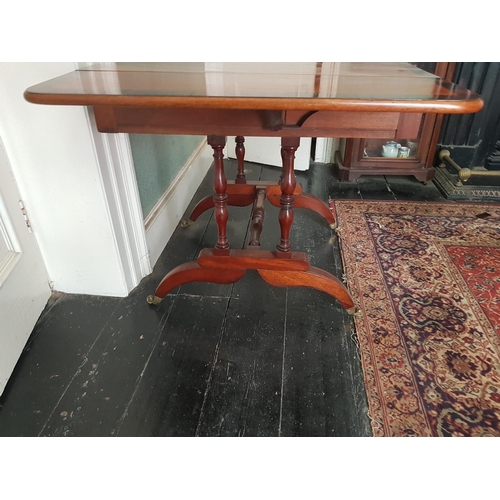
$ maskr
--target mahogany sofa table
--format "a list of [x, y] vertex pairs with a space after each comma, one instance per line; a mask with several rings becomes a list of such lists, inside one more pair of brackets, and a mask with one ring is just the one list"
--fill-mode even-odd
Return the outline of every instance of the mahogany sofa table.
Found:
[[[334, 227], [335, 221], [327, 205], [313, 196], [303, 193], [295, 178], [294, 157], [302, 137], [369, 138], [408, 139], [417, 137], [423, 113], [451, 114], [474, 113], [482, 108], [483, 102], [479, 96], [406, 63], [118, 63], [91, 66], [31, 87], [24, 94], [27, 101], [38, 104], [92, 106], [98, 130], [104, 133], [130, 133], [206, 135], [214, 153], [214, 196], [200, 201], [190, 217], [194, 221], [201, 212], [213, 207], [218, 229], [217, 243], [214, 248], [201, 250], [197, 260], [180, 265], [165, 276], [148, 302], [156, 305], [172, 289], [184, 283], [198, 281], [227, 284], [237, 282], [248, 269], [255, 269], [266, 282], [275, 286], [307, 286], [329, 293], [352, 315], [357, 310], [345, 286], [334, 276], [310, 265], [306, 253], [292, 251], [290, 240], [294, 206], [312, 209], [321, 215]], [[280, 137], [283, 170], [277, 183], [246, 181], [243, 166], [245, 136]], [[254, 204], [250, 240], [246, 250], [232, 250], [226, 235], [229, 205], [244, 205]], [[260, 249], [265, 199], [279, 207], [280, 236], [275, 251]], [[236, 153], [238, 160], [238, 174], [234, 182], [227, 181], [224, 173], [223, 152], [227, 136], [236, 136]]]

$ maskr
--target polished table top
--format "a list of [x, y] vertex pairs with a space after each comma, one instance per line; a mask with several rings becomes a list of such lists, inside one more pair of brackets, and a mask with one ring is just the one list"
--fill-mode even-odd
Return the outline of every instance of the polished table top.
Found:
[[25, 97], [29, 102], [40, 104], [102, 106], [154, 108], [167, 107], [286, 110], [353, 111], [437, 113], [474, 113], [482, 108], [483, 100], [475, 93], [445, 81], [408, 63], [318, 63], [314, 62], [298, 63], [197, 63], [108, 63], [93, 65], [33, 86], [26, 90]]

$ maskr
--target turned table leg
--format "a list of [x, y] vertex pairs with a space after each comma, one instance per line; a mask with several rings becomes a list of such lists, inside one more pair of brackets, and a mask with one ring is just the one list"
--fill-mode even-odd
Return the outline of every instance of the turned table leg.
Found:
[[226, 231], [228, 216], [228, 207], [227, 209], [228, 196], [226, 192], [227, 185], [227, 181], [225, 176], [223, 158], [223, 152], [226, 142], [226, 137], [222, 136], [208, 136], [208, 143], [212, 148], [214, 152], [213, 156], [215, 169], [214, 176], [213, 187], [215, 192], [214, 197], [214, 214], [218, 229], [218, 237], [215, 246], [216, 253], [219, 255], [228, 255], [230, 246], [227, 237]]
[[280, 182], [281, 191], [279, 220], [280, 226], [280, 242], [277, 248], [279, 257], [285, 258], [289, 258], [291, 255], [290, 232], [294, 217], [293, 212], [294, 196], [294, 192], [296, 185], [296, 179], [294, 169], [295, 152], [298, 148], [300, 143], [300, 138], [282, 138], [281, 143], [282, 144], [281, 151], [283, 163], [283, 170]]
[[245, 149], [244, 144], [245, 138], [242, 136], [236, 136], [235, 141], [236, 145], [235, 148], [235, 152], [237, 160], [237, 173], [235, 182], [238, 184], [244, 184], [246, 181], [246, 176], [244, 170], [244, 165]]

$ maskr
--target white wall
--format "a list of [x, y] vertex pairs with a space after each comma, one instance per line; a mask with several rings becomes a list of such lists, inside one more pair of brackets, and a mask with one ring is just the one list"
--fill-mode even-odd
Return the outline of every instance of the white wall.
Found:
[[35, 105], [24, 101], [23, 93], [28, 87], [45, 80], [73, 71], [77, 66], [75, 62], [62, 63], [0, 63], [0, 132], [24, 201], [54, 289], [69, 293], [85, 293], [103, 295], [125, 296], [129, 293], [120, 259], [93, 138], [86, 110], [82, 107]]

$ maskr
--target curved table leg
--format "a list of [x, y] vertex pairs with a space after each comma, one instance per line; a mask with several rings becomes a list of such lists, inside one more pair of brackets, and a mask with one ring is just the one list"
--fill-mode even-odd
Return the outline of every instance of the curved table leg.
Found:
[[352, 300], [347, 289], [341, 281], [330, 273], [315, 267], [310, 266], [307, 270], [297, 271], [282, 271], [258, 269], [258, 272], [264, 281], [273, 286], [287, 287], [290, 286], [301, 286], [310, 287], [327, 293], [337, 299], [349, 314], [353, 315], [359, 313]]
[[328, 223], [332, 229], [336, 229], [336, 223], [335, 218], [332, 212], [328, 206], [320, 199], [314, 196], [307, 193], [302, 193], [295, 198], [295, 207], [302, 208], [306, 208], [314, 211], [323, 217]]
[[197, 204], [193, 210], [189, 218], [189, 222], [195, 222], [199, 216], [206, 211], [214, 207], [213, 194], [204, 198], [199, 202]]
[[[190, 215], [189, 220], [187, 224], [195, 222], [199, 216], [207, 210], [214, 208], [215, 205], [214, 200], [212, 195], [204, 198], [197, 204]], [[255, 195], [253, 194], [242, 193], [244, 194], [228, 194], [228, 199], [227, 204], [230, 206], [236, 206], [243, 207], [247, 206], [252, 205], [255, 199]]]
[[207, 282], [221, 284], [230, 284], [235, 282], [242, 278], [246, 271], [245, 269], [223, 269], [202, 267], [196, 262], [189, 262], [176, 267], [165, 276], [156, 289], [154, 296], [151, 295], [147, 297], [147, 302], [154, 305], [159, 304], [164, 297], [174, 288], [183, 284], [191, 282]]

